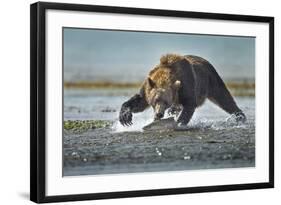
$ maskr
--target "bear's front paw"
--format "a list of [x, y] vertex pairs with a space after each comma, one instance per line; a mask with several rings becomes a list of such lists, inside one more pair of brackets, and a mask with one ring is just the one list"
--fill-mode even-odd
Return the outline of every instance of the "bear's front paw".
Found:
[[182, 127], [186, 127], [187, 125], [181, 122], [180, 122], [176, 125], [181, 128]]
[[132, 114], [129, 108], [124, 108], [122, 109], [121, 110], [119, 116], [119, 120], [122, 125], [125, 126], [131, 126], [133, 124], [132, 121]]

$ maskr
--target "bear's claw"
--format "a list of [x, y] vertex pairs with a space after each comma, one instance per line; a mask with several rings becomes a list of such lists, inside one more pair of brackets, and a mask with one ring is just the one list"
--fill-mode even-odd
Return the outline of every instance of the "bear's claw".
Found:
[[241, 111], [234, 113], [236, 122], [240, 122], [245, 123], [247, 119], [245, 115], [242, 111]]
[[130, 110], [131, 109], [125, 108], [127, 109], [121, 109], [120, 113], [119, 118], [120, 123], [124, 126], [131, 126], [133, 124], [132, 121], [132, 114]]

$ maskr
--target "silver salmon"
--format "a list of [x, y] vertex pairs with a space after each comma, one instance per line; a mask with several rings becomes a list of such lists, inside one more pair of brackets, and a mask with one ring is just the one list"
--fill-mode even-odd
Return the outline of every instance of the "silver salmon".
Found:
[[169, 118], [163, 119], [154, 121], [151, 123], [143, 127], [143, 130], [148, 131], [160, 131], [179, 130], [179, 126], [178, 128], [177, 123], [172, 116]]

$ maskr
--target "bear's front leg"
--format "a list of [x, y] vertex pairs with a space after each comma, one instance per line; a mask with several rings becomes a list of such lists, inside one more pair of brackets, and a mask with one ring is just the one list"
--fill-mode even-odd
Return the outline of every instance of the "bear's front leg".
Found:
[[148, 104], [143, 96], [139, 94], [136, 94], [127, 101], [122, 104], [121, 109], [119, 115], [119, 119], [120, 123], [124, 126], [128, 126], [132, 125], [132, 113], [135, 113], [144, 111], [148, 106]]
[[178, 124], [178, 126], [186, 126], [189, 122], [192, 117], [195, 110], [195, 106], [183, 106], [183, 108], [177, 120]]

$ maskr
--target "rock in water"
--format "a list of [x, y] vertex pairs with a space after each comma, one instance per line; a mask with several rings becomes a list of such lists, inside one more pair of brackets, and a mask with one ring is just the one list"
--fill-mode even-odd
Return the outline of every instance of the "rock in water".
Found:
[[161, 131], [176, 130], [178, 128], [177, 123], [174, 119], [173, 117], [169, 117], [171, 118], [161, 119], [162, 120], [157, 120], [143, 127], [143, 130], [148, 131]]

